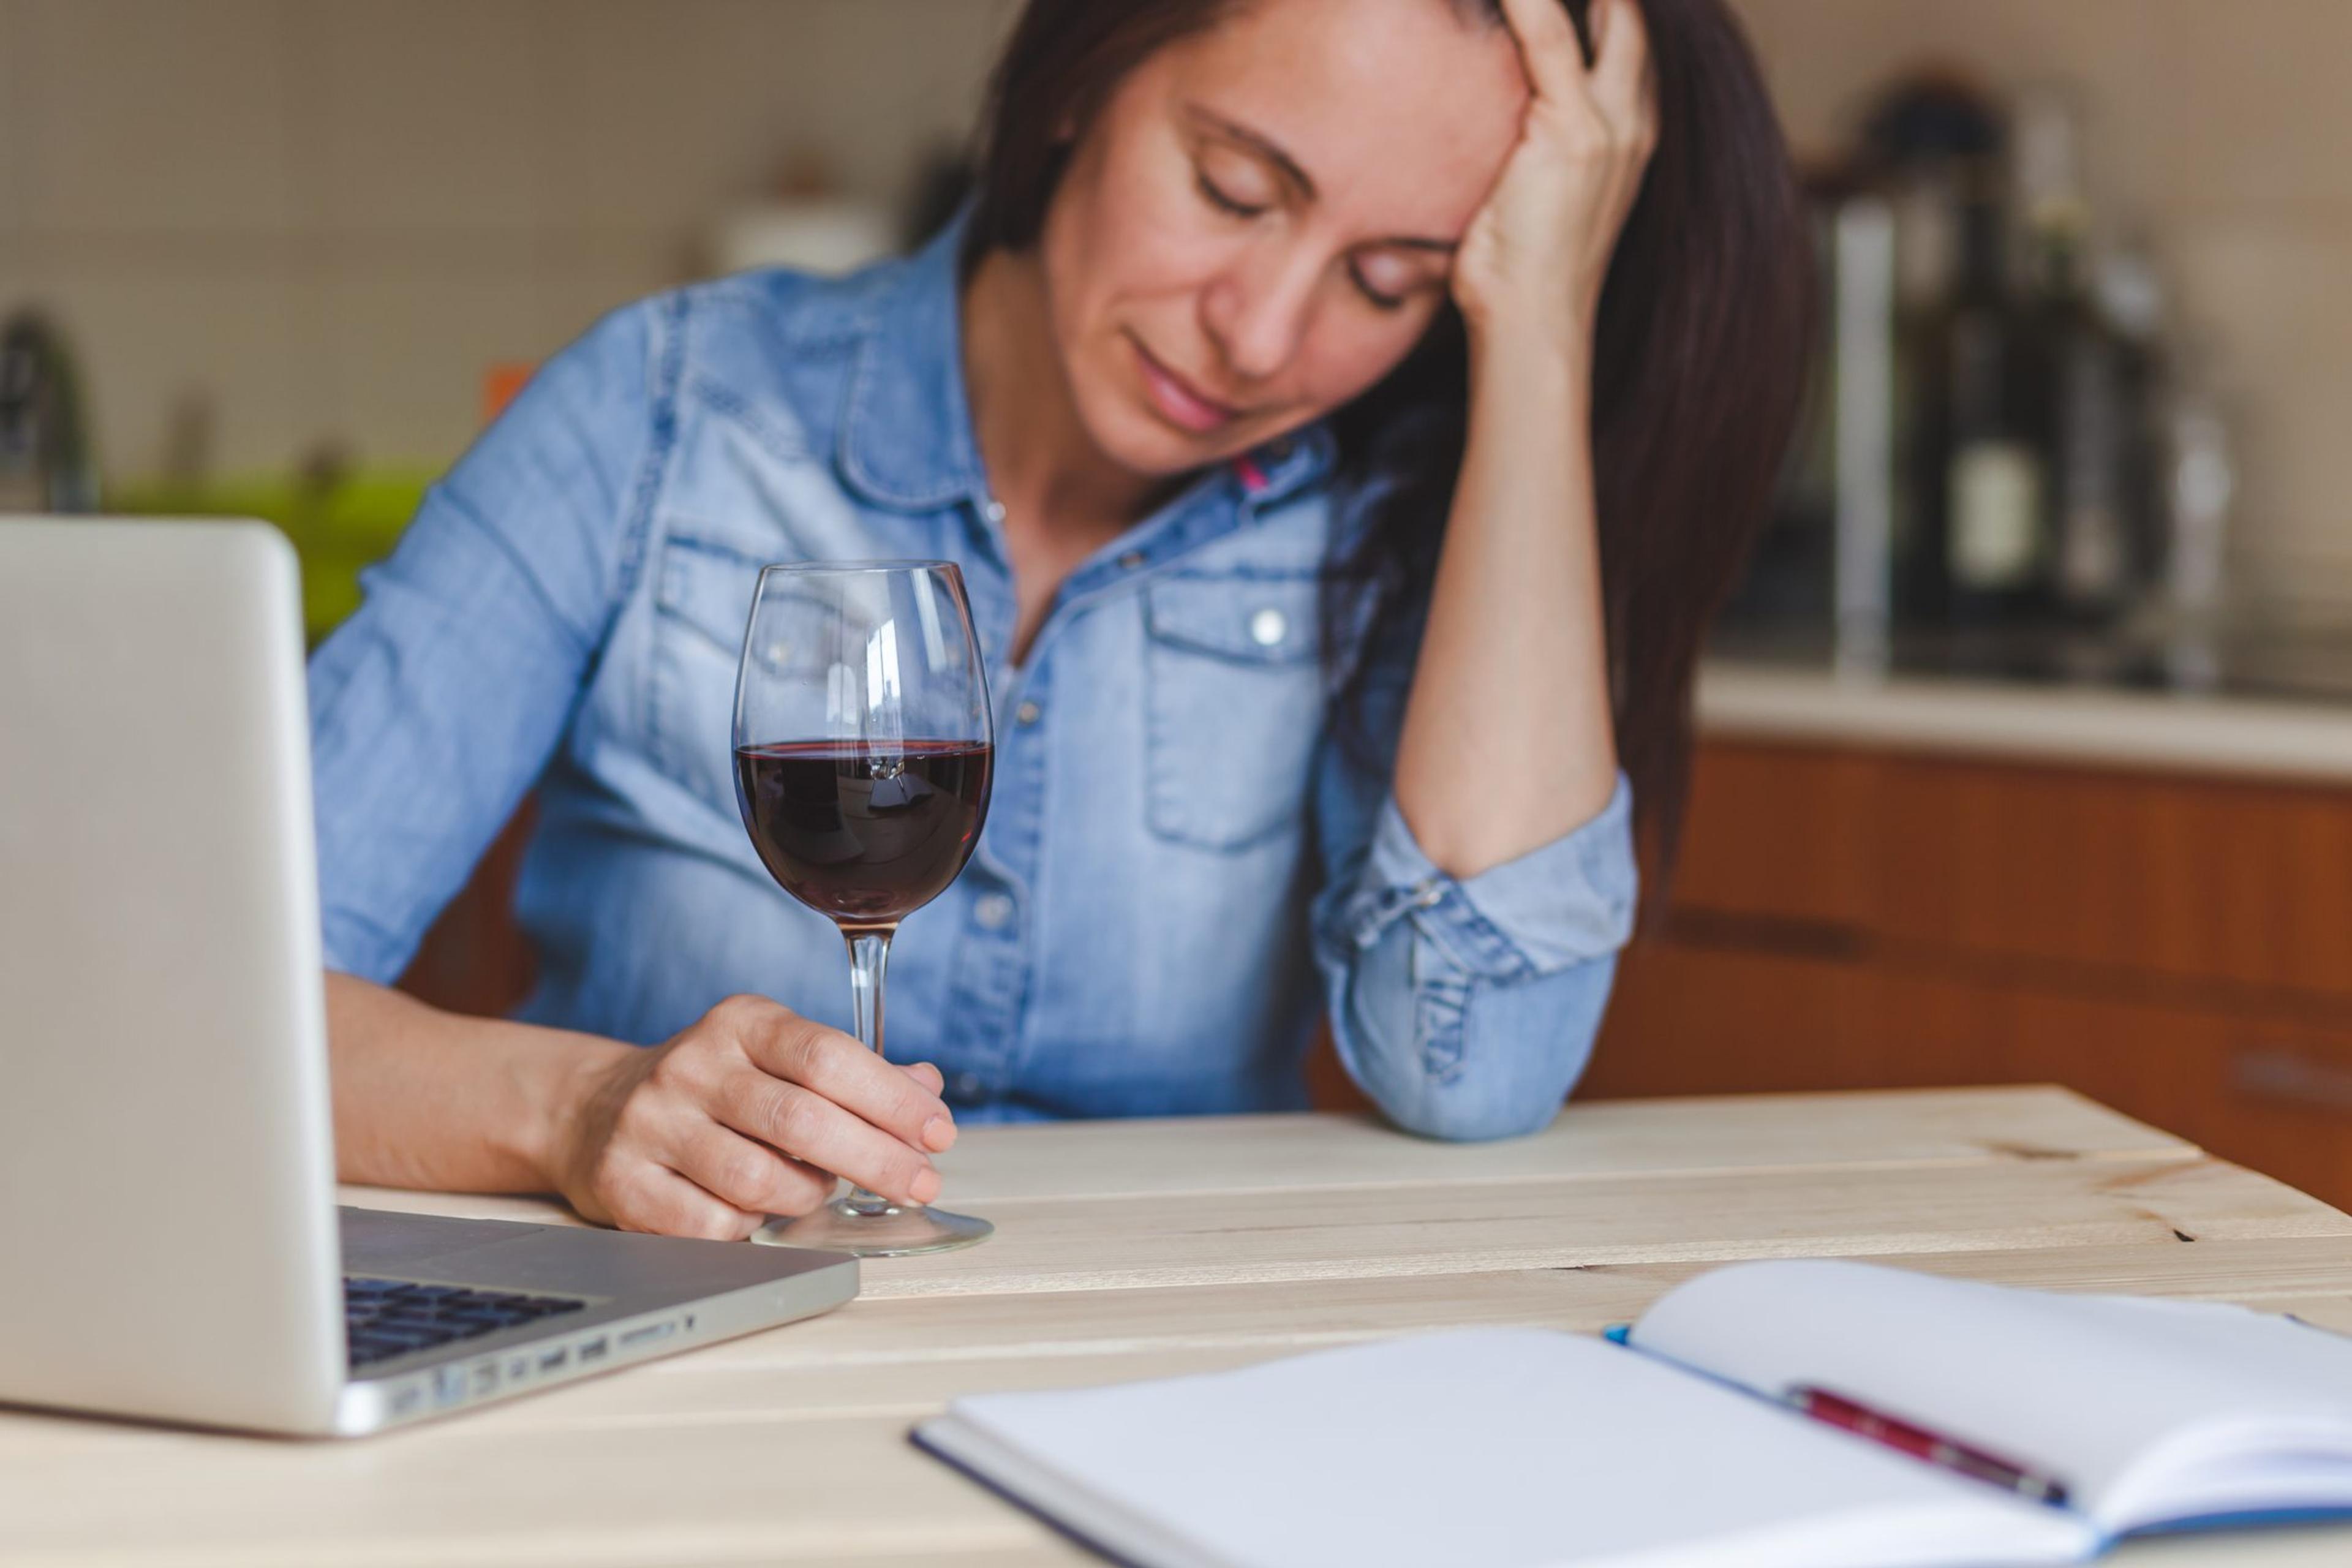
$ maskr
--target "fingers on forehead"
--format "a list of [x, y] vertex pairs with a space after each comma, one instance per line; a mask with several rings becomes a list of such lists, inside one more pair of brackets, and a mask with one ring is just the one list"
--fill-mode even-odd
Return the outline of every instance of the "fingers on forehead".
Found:
[[1596, 91], [1618, 103], [1630, 106], [1641, 104], [1650, 93], [1652, 78], [1647, 22], [1636, 0], [1598, 0], [1611, 14], [1593, 71]]
[[1517, 45], [1531, 82], [1539, 91], [1556, 94], [1571, 89], [1582, 71], [1583, 56], [1571, 22], [1559, 0], [1501, 0], [1505, 17]]

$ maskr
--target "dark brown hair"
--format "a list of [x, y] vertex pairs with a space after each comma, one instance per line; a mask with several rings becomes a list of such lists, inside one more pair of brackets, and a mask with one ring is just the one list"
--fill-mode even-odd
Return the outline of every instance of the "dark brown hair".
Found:
[[[1671, 868], [1688, 777], [1693, 673], [1705, 630], [1734, 587], [1762, 520], [1796, 415], [1810, 332], [1810, 262], [1801, 205], [1780, 127], [1746, 39], [1721, 0], [1639, 0], [1650, 31], [1660, 122], [1658, 143], [1605, 280], [1597, 325], [1591, 424], [1612, 703], [1621, 760], [1634, 785], [1643, 839], [1660, 873]], [[1464, 447], [1468, 389], [1462, 322], [1449, 306], [1414, 351], [1382, 383], [1334, 416], [1342, 484], [1362, 493], [1366, 512], [1330, 574], [1330, 626], [1368, 626], [1360, 649], [1412, 627], [1424, 609]], [[1084, 129], [1129, 71], [1161, 47], [1215, 24], [1237, 0], [1028, 0], [994, 75], [969, 249], [1028, 247], [1041, 231], [1073, 127]], [[1365, 661], [1334, 653], [1340, 721], [1360, 731]], [[1500, 26], [1499, 0], [1448, 1]], [[1562, 0], [1582, 35], [1590, 0]]]

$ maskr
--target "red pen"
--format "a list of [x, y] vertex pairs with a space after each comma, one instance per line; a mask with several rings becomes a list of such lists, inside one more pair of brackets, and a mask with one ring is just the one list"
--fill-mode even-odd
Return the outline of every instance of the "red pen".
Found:
[[1802, 1386], [1790, 1389], [1783, 1397], [1788, 1404], [1817, 1420], [1923, 1460], [2000, 1487], [2026, 1498], [2057, 1507], [2065, 1506], [2068, 1489], [2061, 1481], [1817, 1387]]

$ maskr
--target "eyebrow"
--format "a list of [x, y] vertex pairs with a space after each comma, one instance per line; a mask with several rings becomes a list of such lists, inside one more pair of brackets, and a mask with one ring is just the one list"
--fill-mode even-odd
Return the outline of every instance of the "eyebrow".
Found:
[[[1197, 104], [1186, 104], [1186, 112], [1213, 132], [1249, 149], [1271, 164], [1282, 178], [1310, 201], [1318, 195], [1314, 181], [1280, 144], [1255, 130]], [[1424, 237], [1393, 237], [1380, 243], [1449, 256], [1458, 249], [1458, 242]]]

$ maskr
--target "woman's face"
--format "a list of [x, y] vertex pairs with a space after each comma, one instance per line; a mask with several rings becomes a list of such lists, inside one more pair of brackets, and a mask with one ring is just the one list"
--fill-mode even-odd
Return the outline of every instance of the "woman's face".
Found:
[[1128, 77], [1079, 139], [1046, 216], [1040, 246], [1055, 347], [1085, 430], [1110, 459], [1137, 473], [1168, 476], [1236, 454], [1335, 408], [1372, 386], [1412, 349], [1446, 298], [1452, 253], [1516, 142], [1528, 87], [1507, 29], [1464, 18], [1450, 0], [1255, 0], [1208, 30], [1160, 50]]

